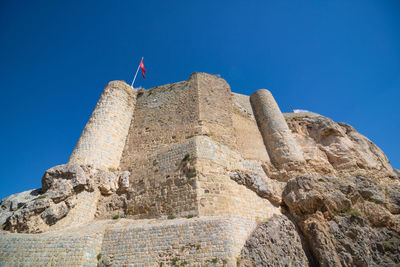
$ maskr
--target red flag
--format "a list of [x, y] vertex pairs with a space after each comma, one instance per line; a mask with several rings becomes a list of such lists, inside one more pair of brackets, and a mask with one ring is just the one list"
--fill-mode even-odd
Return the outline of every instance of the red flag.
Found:
[[143, 57], [140, 63], [140, 67], [142, 70], [142, 74], [144, 79], [145, 79], [145, 75], [146, 69], [144, 68], [143, 59]]

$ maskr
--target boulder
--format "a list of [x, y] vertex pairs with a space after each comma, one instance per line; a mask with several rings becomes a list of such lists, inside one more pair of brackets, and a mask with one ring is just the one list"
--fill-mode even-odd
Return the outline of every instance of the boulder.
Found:
[[81, 191], [87, 183], [88, 178], [84, 170], [79, 165], [75, 164], [66, 164], [62, 165], [58, 165], [46, 171], [42, 178], [42, 190], [45, 192], [53, 186], [53, 182], [60, 179], [69, 180], [73, 188]]
[[260, 197], [265, 198], [275, 205], [281, 205], [281, 196], [283, 188], [283, 183], [270, 179], [265, 176], [263, 177], [258, 174], [248, 172], [236, 171], [230, 174], [230, 178], [235, 181], [239, 184], [245, 186], [251, 190], [257, 193]]
[[66, 216], [69, 210], [69, 209], [65, 202], [61, 202], [61, 203], [56, 204], [49, 207], [41, 214], [41, 218], [49, 225], [53, 225], [54, 224], [59, 220]]
[[240, 253], [240, 266], [294, 266], [298, 266], [298, 267], [311, 265], [312, 259], [310, 254], [305, 247], [306, 247], [299, 234], [294, 223], [289, 218], [284, 215], [279, 215], [275, 214], [267, 221], [258, 225], [257, 227], [246, 241], [246, 242]]
[[126, 171], [123, 171], [119, 176], [119, 186], [122, 192], [127, 192], [129, 188], [129, 182], [130, 172]]
[[110, 195], [115, 192], [116, 192], [119, 186], [119, 178], [116, 174], [112, 172], [108, 172], [100, 170], [99, 171], [97, 175], [99, 182], [99, 188], [100, 192], [104, 195]]

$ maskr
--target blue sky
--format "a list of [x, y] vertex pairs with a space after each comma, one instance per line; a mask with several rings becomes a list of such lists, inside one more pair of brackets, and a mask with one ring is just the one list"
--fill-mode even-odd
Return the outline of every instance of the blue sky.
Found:
[[394, 167], [400, 168], [400, 148], [398, 144], [400, 129], [400, 1], [396, 0], [278, 1], [150, 1], [24, 1], [2, 0], [0, 4], [0, 126], [1, 151], [0, 156], [0, 198], [19, 192], [41, 186], [40, 181], [45, 170], [55, 165], [66, 163], [105, 85], [111, 80], [124, 80], [130, 83], [142, 55], [147, 69], [147, 79], [138, 78], [137, 84], [146, 88], [187, 79], [192, 72], [199, 71], [217, 74], [227, 80], [234, 92], [249, 94], [260, 88], [270, 89], [284, 113], [290, 111], [290, 107], [310, 110], [350, 124], [377, 144], [386, 154]]

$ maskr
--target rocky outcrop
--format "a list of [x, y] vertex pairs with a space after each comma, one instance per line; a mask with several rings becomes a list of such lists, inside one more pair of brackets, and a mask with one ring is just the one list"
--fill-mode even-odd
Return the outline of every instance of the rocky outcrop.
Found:
[[298, 232], [294, 223], [284, 215], [275, 215], [266, 222], [260, 224], [254, 231], [246, 242], [241, 252], [238, 262], [240, 266], [252, 267], [253, 266], [309, 266], [313, 261], [304, 244]]
[[377, 179], [384, 177], [397, 177], [391, 166], [389, 161], [383, 152], [372, 142], [367, 138], [359, 133], [351, 126], [345, 123], [337, 123], [326, 117], [311, 113], [291, 113], [285, 115], [288, 125], [292, 132], [298, 145], [302, 151], [306, 162], [306, 173], [311, 173], [328, 174], [332, 176], [341, 177], [362, 176]]
[[400, 179], [400, 170], [398, 169], [394, 169], [394, 171], [399, 179]]
[[41, 193], [41, 189], [34, 189], [26, 191], [20, 193], [14, 194], [10, 196], [3, 199], [0, 204], [0, 225], [3, 225], [6, 221], [13, 213], [17, 211], [27, 203], [38, 197]]
[[42, 189], [32, 190], [10, 196], [1, 202], [2, 209], [8, 212], [1, 212], [2, 219], [5, 224], [5, 229], [14, 232], [37, 233], [47, 231], [58, 222], [67, 216], [86, 195], [80, 193], [98, 191], [106, 198], [114, 199], [119, 198], [118, 193], [126, 191], [129, 186], [129, 172], [116, 172], [100, 170], [87, 165], [66, 164], [53, 167], [46, 171], [42, 179]]
[[[299, 266], [313, 265], [313, 260], [322, 266], [396, 266], [400, 264], [400, 183], [397, 170], [393, 169], [385, 155], [378, 147], [348, 124], [335, 122], [328, 118], [312, 113], [301, 113], [299, 114], [284, 114], [290, 129], [305, 158], [303, 169], [278, 168], [266, 161], [263, 165], [265, 176], [247, 171], [235, 171], [230, 174], [231, 179], [253, 191], [260, 197], [267, 199], [287, 212], [294, 222], [274, 216], [269, 222], [260, 224], [249, 238], [241, 254], [242, 259], [241, 266], [280, 266], [295, 265], [300, 262]], [[304, 236], [306, 242], [302, 246], [292, 240], [294, 236]], [[312, 255], [307, 262], [301, 260], [295, 251], [305, 255], [310, 251]], [[290, 223], [298, 225], [288, 231]], [[292, 244], [287, 248], [288, 243]]]
[[323, 176], [314, 177], [308, 176], [299, 176], [288, 181], [287, 185], [283, 193], [283, 201], [287, 206], [290, 213], [294, 218], [306, 239], [309, 247], [317, 261], [323, 266], [394, 266], [400, 264], [400, 218], [398, 212], [398, 198], [394, 197], [400, 195], [399, 187], [390, 183], [380, 183], [375, 180], [359, 177], [352, 177], [345, 179]]

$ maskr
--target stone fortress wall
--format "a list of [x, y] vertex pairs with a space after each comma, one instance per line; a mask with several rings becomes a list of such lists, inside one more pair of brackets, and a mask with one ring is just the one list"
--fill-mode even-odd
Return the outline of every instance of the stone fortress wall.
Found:
[[[217, 215], [242, 215], [246, 217], [269, 217], [274, 209], [268, 201], [260, 199], [254, 192], [238, 184], [230, 179], [229, 172], [241, 167], [247, 159], [240, 155], [236, 142], [236, 134], [232, 116], [233, 112], [232, 95], [229, 85], [223, 80], [213, 75], [202, 73], [193, 73], [187, 81], [158, 87], [139, 93], [127, 140], [119, 168], [130, 171], [131, 190], [126, 213], [133, 218], [153, 218], [158, 216]], [[255, 147], [251, 135], [243, 136], [241, 148], [246, 148], [246, 140], [253, 145], [250, 151], [262, 151], [256, 154], [268, 157], [263, 146], [261, 136], [253, 119], [250, 123], [257, 141]], [[259, 173], [263, 172], [259, 163], [256, 168]], [[236, 126], [240, 128], [241, 122], [236, 121]], [[246, 202], [242, 199], [246, 195]]]
[[129, 133], [124, 150], [120, 166], [121, 170], [128, 170], [131, 174], [130, 178], [131, 190], [129, 194], [130, 198], [126, 213], [134, 218], [145, 218], [171, 214], [192, 215], [197, 215], [197, 206], [195, 192], [195, 176], [189, 177], [183, 174], [182, 160], [187, 153], [193, 158], [195, 150], [194, 142], [190, 138], [201, 132], [198, 123], [198, 98], [193, 78], [187, 81], [158, 87], [145, 91], [139, 92], [135, 112], [132, 118]]
[[172, 266], [176, 265], [199, 266], [215, 265], [222, 266], [235, 266], [241, 249], [248, 237], [257, 225], [255, 221], [239, 217], [204, 216], [199, 218], [187, 219], [178, 219], [165, 221], [155, 220], [136, 220], [134, 224], [130, 220], [122, 219], [117, 222], [109, 220], [96, 221], [86, 225], [73, 227], [59, 231], [36, 234], [20, 234], [0, 233], [0, 266], [95, 266], [102, 262], [107, 266]]

